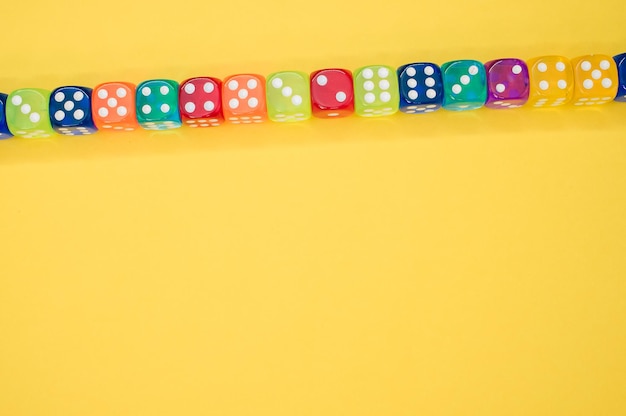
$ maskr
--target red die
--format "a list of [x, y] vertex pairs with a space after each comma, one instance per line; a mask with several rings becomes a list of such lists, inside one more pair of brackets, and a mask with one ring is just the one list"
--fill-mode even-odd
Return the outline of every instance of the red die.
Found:
[[312, 111], [314, 116], [322, 118], [346, 117], [354, 112], [354, 96], [352, 75], [350, 71], [343, 69], [324, 69], [311, 73], [311, 89]]
[[183, 123], [191, 127], [201, 127], [218, 126], [225, 120], [222, 113], [221, 94], [221, 89], [222, 83], [219, 79], [207, 77], [195, 77], [182, 82], [179, 89], [179, 98], [180, 112], [182, 117]]

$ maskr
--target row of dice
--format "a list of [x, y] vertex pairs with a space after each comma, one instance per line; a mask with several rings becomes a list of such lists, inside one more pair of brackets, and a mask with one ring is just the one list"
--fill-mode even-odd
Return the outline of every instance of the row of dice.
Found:
[[39, 89], [19, 89], [8, 95], [0, 93], [0, 139], [14, 135], [29, 138], [47, 137], [55, 133], [70, 135], [86, 135], [101, 130], [132, 131], [139, 127], [150, 130], [162, 130], [176, 128], [186, 125], [193, 128], [218, 126], [223, 123], [246, 124], [261, 123], [268, 119], [278, 122], [307, 120], [312, 115], [322, 118], [344, 117], [353, 113], [367, 117], [391, 115], [399, 110], [405, 113], [427, 113], [442, 108], [455, 111], [471, 110], [484, 106], [491, 108], [515, 108], [527, 104], [535, 107], [556, 106], [572, 103], [577, 106], [602, 104], [612, 101], [626, 101], [626, 53], [611, 58], [605, 55], [587, 55], [572, 60], [559, 56], [543, 56], [527, 61], [510, 58], [490, 61], [484, 64], [474, 60], [457, 60], [438, 65], [427, 62], [411, 63], [395, 69], [384, 65], [374, 65], [361, 68], [353, 74], [347, 69], [324, 69], [308, 74], [296, 71], [277, 72], [266, 78], [255, 74], [237, 74], [222, 80], [211, 77], [196, 77], [179, 84], [175, 81], [162, 79], [144, 81], [136, 86], [126, 82], [108, 82], [95, 87], [66, 86], [50, 91]]

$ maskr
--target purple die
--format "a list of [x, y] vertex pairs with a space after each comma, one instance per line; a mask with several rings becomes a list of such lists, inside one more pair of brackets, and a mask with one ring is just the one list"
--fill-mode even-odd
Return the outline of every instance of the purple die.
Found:
[[487, 73], [487, 86], [488, 92], [485, 107], [500, 109], [507, 108], [516, 108], [521, 106], [528, 100], [529, 94], [529, 73], [528, 68], [525, 62], [519, 59], [508, 58], [490, 61], [485, 64], [485, 68]]

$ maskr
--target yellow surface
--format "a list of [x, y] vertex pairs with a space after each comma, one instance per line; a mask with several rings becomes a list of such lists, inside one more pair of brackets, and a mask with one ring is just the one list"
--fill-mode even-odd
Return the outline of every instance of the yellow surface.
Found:
[[[379, 119], [316, 120], [298, 125], [228, 126], [214, 130], [110, 135], [42, 141], [6, 140], [0, 143], [0, 416], [200, 415], [343, 416], [394, 415], [625, 415], [626, 404], [626, 104], [581, 109], [450, 112]], [[34, 0], [7, 2], [2, 7], [3, 61], [0, 90], [103, 82], [118, 79], [137, 82], [150, 77], [224, 76], [243, 71], [312, 70], [328, 66], [356, 67], [374, 63], [397, 65], [416, 60], [487, 59], [509, 56], [528, 58], [543, 54], [617, 53], [626, 51], [623, 2], [475, 1], [279, 1], [169, 2], [152, 0], [94, 2]]]

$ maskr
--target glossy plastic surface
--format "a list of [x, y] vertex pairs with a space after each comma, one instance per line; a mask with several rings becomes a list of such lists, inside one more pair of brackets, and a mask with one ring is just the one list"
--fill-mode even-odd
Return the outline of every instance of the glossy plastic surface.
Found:
[[222, 111], [222, 103], [221, 96], [222, 84], [221, 80], [211, 77], [195, 77], [182, 82], [179, 89], [179, 101], [181, 118], [184, 124], [194, 128], [201, 127], [215, 127], [223, 124], [224, 119]]
[[387, 116], [393, 114], [398, 111], [399, 105], [399, 96], [397, 76], [394, 69], [385, 65], [372, 65], [360, 68], [354, 72], [354, 81], [355, 111], [357, 115], [364, 117], [374, 117]]
[[434, 63], [428, 62], [421, 62], [404, 65], [397, 69], [400, 97], [400, 111], [409, 114], [420, 114], [432, 112], [440, 108], [443, 102], [443, 81], [440, 67]]
[[[313, 118], [303, 123], [237, 125], [114, 134], [106, 128], [91, 136], [0, 140], [0, 416], [625, 416], [626, 397], [626, 104], [613, 102], [604, 106], [535, 108], [529, 104], [511, 111], [480, 110], [364, 118], [353, 115], [335, 120]], [[250, 72], [266, 75], [284, 69], [357, 68], [376, 62], [394, 67], [423, 60], [440, 64], [465, 57], [485, 62], [496, 57], [532, 57], [556, 53], [569, 58], [591, 53], [626, 53], [624, 1], [469, 0], [379, 2], [324, 0], [207, 0], [7, 1], [2, 2], [2, 63], [0, 89], [4, 94], [23, 87], [93, 86], [116, 79], [134, 83], [163, 76], [178, 81], [208, 75], [220, 78]]]
[[512, 58], [493, 60], [485, 63], [485, 68], [487, 75], [487, 99], [485, 105], [486, 107], [496, 109], [507, 109], [518, 108], [525, 104], [528, 99], [529, 93], [529, 74], [527, 65], [523, 60]]
[[348, 116], [354, 113], [354, 91], [352, 74], [350, 70], [337, 68], [330, 68], [316, 71], [311, 74], [310, 79], [311, 98], [312, 110], [314, 116], [320, 118], [339, 118]]
[[178, 102], [179, 85], [176, 81], [165, 79], [146, 80], [137, 86], [136, 99], [136, 113], [138, 122], [141, 127], [147, 130], [167, 130], [179, 128], [182, 126], [179, 110], [179, 100]]
[[225, 78], [222, 89], [222, 106], [225, 120], [229, 123], [234, 124], [256, 124], [264, 122], [267, 118], [267, 113], [265, 87], [265, 78], [257, 74], [237, 74]]
[[7, 123], [6, 119], [5, 110], [8, 95], [0, 92], [0, 139], [7, 139], [12, 137], [13, 135], [10, 130]]
[[57, 133], [65, 135], [88, 135], [98, 132], [92, 116], [91, 99], [92, 89], [87, 87], [75, 86], [64, 86], [54, 89], [51, 94], [49, 107], [51, 124], [53, 128]]
[[51, 126], [49, 114], [49, 103], [50, 91], [42, 89], [30, 88], [24, 88], [13, 91], [8, 97], [5, 112], [8, 126], [14, 136], [26, 138], [47, 138], [55, 133]]
[[574, 74], [571, 62], [568, 58], [561, 56], [551, 55], [537, 57], [530, 59], [527, 63], [529, 69], [530, 79], [530, 87], [528, 105], [539, 108], [544, 107], [558, 107], [569, 103], [573, 97], [574, 87]]
[[283, 71], [268, 75], [266, 83], [266, 94], [267, 102], [266, 102], [269, 119], [275, 122], [291, 122], [307, 120], [311, 117], [311, 99], [309, 81], [309, 76], [305, 73], [297, 71]]
[[597, 54], [582, 56], [572, 59], [572, 64], [574, 72], [574, 95], [572, 101], [575, 106], [603, 105], [613, 101], [618, 91], [618, 76], [616, 64], [612, 57], [606, 55]]
[[618, 73], [618, 90], [616, 96], [615, 101], [622, 102], [626, 102], [626, 53], [614, 56], [617, 67]]
[[137, 121], [135, 104], [136, 98], [135, 84], [127, 82], [108, 82], [96, 86], [93, 90], [92, 95], [92, 115], [94, 122], [98, 129], [106, 131], [135, 131], [139, 126]]
[[481, 62], [474, 60], [457, 60], [444, 63], [441, 68], [444, 85], [444, 98], [442, 106], [447, 110], [456, 111], [463, 111], [476, 109], [483, 106], [487, 97], [486, 72], [484, 66]]

